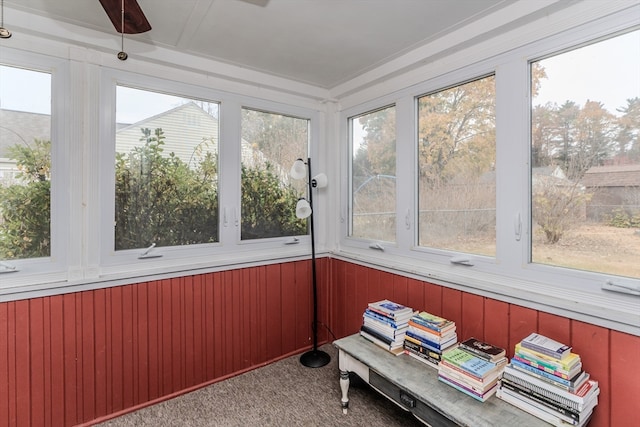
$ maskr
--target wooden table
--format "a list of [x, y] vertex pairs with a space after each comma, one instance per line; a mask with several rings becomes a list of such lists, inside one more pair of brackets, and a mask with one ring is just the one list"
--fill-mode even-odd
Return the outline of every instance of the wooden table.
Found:
[[383, 395], [414, 415], [419, 420], [433, 427], [467, 426], [472, 427], [494, 427], [498, 426], [541, 427], [550, 425], [543, 421], [501, 400], [494, 395], [484, 402], [478, 401], [439, 381], [436, 369], [405, 354], [397, 356], [366, 340], [359, 333], [337, 340], [333, 343], [339, 351], [340, 384], [342, 392], [342, 402], [343, 412], [347, 414], [348, 404], [349, 372], [353, 372]]

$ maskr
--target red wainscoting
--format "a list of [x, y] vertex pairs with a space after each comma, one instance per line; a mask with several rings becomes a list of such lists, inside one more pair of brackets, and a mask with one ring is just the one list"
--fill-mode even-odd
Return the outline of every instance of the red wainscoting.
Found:
[[[0, 427], [39, 426], [70, 426], [85, 423], [134, 408], [243, 372], [308, 348], [311, 344], [312, 301], [309, 260], [135, 284], [70, 294], [10, 302], [0, 304]], [[319, 287], [319, 320], [326, 324], [327, 294]], [[319, 283], [327, 283], [329, 260], [319, 260]], [[327, 341], [327, 330], [319, 330], [321, 341]]]
[[387, 298], [419, 310], [424, 310], [454, 320], [461, 339], [473, 336], [506, 348], [511, 358], [515, 344], [530, 333], [534, 331], [572, 345], [574, 352], [580, 354], [584, 367], [599, 383], [601, 391], [599, 402], [589, 426], [596, 427], [640, 426], [640, 414], [638, 406], [640, 391], [640, 337], [635, 336], [519, 306], [404, 277], [338, 260], [331, 260], [330, 313], [331, 324], [336, 337], [357, 333], [362, 321], [361, 316], [368, 302]]
[[[135, 284], [56, 296], [0, 303], [0, 427], [43, 426], [69, 426], [97, 421], [153, 403], [232, 376], [309, 348], [312, 311], [310, 261], [301, 261]], [[324, 324], [339, 338], [357, 332], [362, 322], [362, 313], [368, 302], [385, 298], [455, 320], [461, 337], [474, 336], [507, 348], [512, 357], [514, 344], [534, 330], [569, 344], [581, 355], [585, 367], [600, 384], [601, 396], [590, 427], [610, 427], [640, 425], [637, 402], [640, 391], [640, 338], [604, 328], [334, 259], [319, 259], [319, 342], [323, 343], [330, 339]]]

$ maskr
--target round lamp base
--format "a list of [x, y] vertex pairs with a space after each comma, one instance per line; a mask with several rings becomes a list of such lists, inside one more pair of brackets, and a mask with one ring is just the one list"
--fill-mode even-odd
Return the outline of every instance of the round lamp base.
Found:
[[319, 350], [312, 350], [303, 354], [300, 358], [301, 364], [307, 367], [314, 368], [321, 367], [326, 365], [330, 362], [331, 358], [326, 352]]

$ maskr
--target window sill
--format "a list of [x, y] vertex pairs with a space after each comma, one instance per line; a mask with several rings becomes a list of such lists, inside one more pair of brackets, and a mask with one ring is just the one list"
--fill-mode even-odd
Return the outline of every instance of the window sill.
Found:
[[376, 253], [372, 254], [368, 251], [349, 248], [331, 254], [334, 258], [443, 286], [550, 313], [635, 335], [640, 337], [640, 297], [601, 290], [581, 291], [560, 288], [555, 283], [543, 283], [512, 276], [495, 274], [479, 271], [473, 267], [437, 264], [386, 253], [382, 256]]

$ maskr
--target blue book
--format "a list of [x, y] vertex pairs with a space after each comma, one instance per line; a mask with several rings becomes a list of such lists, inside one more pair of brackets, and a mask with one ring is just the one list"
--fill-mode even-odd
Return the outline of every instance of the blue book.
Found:
[[447, 351], [442, 354], [442, 359], [453, 365], [458, 367], [472, 374], [477, 377], [482, 378], [497, 370], [497, 364], [489, 362], [462, 349], [458, 347], [455, 348]]
[[369, 309], [366, 309], [363, 315], [364, 318], [368, 318], [373, 319], [377, 321], [382, 322], [392, 327], [397, 329], [399, 327], [406, 326], [406, 321], [403, 325], [402, 323], [398, 324], [392, 319]]

